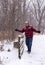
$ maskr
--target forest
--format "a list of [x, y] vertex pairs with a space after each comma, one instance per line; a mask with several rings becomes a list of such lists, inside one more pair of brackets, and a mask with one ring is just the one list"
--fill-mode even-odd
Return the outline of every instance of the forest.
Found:
[[45, 6], [44, 2], [45, 2], [44, 0], [0, 0], [0, 39], [13, 39], [17, 36], [15, 35], [19, 33], [15, 32], [15, 30], [16, 28], [21, 29], [23, 28], [25, 21], [29, 21], [30, 26], [31, 25], [38, 30], [40, 30], [42, 34], [45, 32]]

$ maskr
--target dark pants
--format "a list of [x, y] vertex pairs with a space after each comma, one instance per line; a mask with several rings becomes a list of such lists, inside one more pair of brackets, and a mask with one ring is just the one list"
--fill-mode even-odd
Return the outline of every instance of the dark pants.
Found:
[[29, 52], [30, 51], [31, 52], [32, 43], [33, 37], [28, 37], [30, 38], [26, 38], [26, 44]]

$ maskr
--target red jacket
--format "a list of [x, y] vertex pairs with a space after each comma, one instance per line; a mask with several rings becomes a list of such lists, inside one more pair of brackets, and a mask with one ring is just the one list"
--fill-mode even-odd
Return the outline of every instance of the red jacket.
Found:
[[33, 37], [33, 32], [35, 32], [39, 33], [39, 31], [38, 31], [31, 26], [25, 26], [22, 30], [18, 30], [18, 31], [23, 33], [24, 31], [25, 33], [26, 38], [31, 37]]

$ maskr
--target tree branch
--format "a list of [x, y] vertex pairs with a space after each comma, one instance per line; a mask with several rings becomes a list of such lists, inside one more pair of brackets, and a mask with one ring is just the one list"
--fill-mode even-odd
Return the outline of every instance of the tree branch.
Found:
[[26, 11], [29, 9], [29, 5], [31, 1], [32, 0], [30, 0], [26, 9]]
[[38, 21], [37, 15], [37, 11], [36, 7], [34, 3], [32, 3], [34, 8], [35, 16], [36, 20]]

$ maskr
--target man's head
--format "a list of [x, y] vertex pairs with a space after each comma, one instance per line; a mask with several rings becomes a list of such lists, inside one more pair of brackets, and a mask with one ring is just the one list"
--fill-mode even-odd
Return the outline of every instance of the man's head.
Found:
[[29, 26], [29, 22], [27, 21], [25, 21], [25, 26]]

